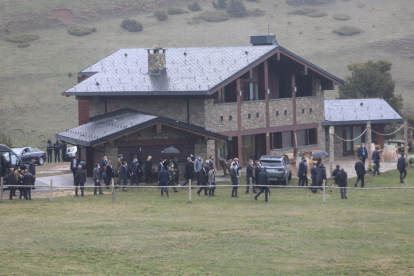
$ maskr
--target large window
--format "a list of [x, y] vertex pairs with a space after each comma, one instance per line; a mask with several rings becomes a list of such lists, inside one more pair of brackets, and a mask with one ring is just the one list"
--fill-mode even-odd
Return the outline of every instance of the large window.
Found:
[[308, 97], [312, 96], [312, 77], [308, 76], [299, 75], [295, 76], [296, 89], [297, 87], [296, 97]]
[[283, 149], [292, 148], [293, 146], [293, 131], [287, 131], [283, 132], [279, 132], [273, 133], [273, 144], [272, 148], [275, 149]]
[[316, 145], [317, 143], [317, 129], [315, 128], [313, 129], [306, 129], [298, 130], [296, 131], [297, 141], [297, 146], [300, 147], [311, 145]]
[[244, 86], [244, 95], [243, 100], [246, 101], [255, 101], [259, 100], [259, 86], [257, 82], [253, 82], [249, 83], [245, 83]]

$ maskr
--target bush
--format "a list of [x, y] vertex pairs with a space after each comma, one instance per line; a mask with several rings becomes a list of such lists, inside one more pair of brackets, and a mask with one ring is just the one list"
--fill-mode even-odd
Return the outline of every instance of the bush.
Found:
[[191, 3], [188, 5], [188, 9], [194, 12], [197, 11], [201, 11], [201, 7], [199, 3], [195, 1], [196, 2]]
[[409, 164], [414, 164], [414, 158], [409, 158]]
[[204, 20], [210, 22], [218, 22], [225, 21], [229, 19], [229, 15], [225, 12], [216, 10], [218, 11], [206, 11], [202, 13], [201, 13], [199, 17]]
[[334, 14], [333, 17], [336, 21], [337, 20], [346, 21], [346, 20], [350, 19], [350, 15], [343, 13], [340, 14]]
[[92, 28], [84, 26], [71, 26], [67, 29], [69, 34], [77, 36], [84, 36], [89, 34], [97, 30], [95, 29], [97, 28]]
[[162, 21], [166, 21], [168, 18], [168, 14], [166, 10], [157, 10], [154, 12], [154, 16], [158, 19], [156, 20]]
[[314, 11], [316, 12], [309, 13], [308, 16], [311, 17], [323, 17], [328, 15], [328, 13], [321, 11]]
[[266, 12], [260, 9], [256, 8], [257, 9], [249, 10], [247, 15], [256, 17], [263, 16], [265, 13]]
[[226, 11], [230, 16], [231, 17], [236, 17], [240, 18], [244, 17], [248, 15], [247, 10], [242, 0], [230, 0], [230, 1], [227, 6]]
[[167, 13], [170, 15], [177, 14], [181, 14], [185, 13], [185, 10], [181, 8], [177, 7], [171, 7], [167, 8]]
[[12, 143], [10, 136], [8, 136], [4, 133], [1, 133], [0, 136], [0, 144], [3, 144], [11, 148], [13, 144]]
[[217, 5], [215, 1], [212, 2], [214, 8], [218, 10], [225, 10], [227, 6], [227, 0], [218, 0], [218, 1]]
[[121, 24], [121, 28], [122, 28], [130, 32], [138, 32], [143, 30], [143, 26], [142, 23], [136, 20], [132, 19], [124, 19]]
[[372, 172], [373, 169], [372, 166], [368, 166], [368, 171], [371, 172]]
[[346, 36], [350, 36], [361, 33], [361, 29], [360, 29], [356, 27], [348, 26], [344, 26], [333, 30], [333, 33], [335, 33], [339, 35]]
[[288, 14], [299, 15], [307, 15], [315, 11], [315, 9], [314, 8], [306, 7], [301, 7], [299, 8], [288, 13]]
[[10, 35], [5, 37], [4, 40], [8, 42], [17, 43], [25, 43], [36, 40], [40, 38], [40, 36], [33, 34], [26, 33], [22, 33], [20, 34]]

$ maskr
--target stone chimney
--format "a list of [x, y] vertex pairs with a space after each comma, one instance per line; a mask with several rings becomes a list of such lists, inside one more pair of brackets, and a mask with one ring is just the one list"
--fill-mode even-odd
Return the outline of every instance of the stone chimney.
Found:
[[166, 56], [165, 58], [166, 49], [164, 49], [158, 46], [155, 46], [151, 49], [147, 49], [148, 53], [148, 71], [150, 75], [159, 75], [163, 74], [166, 70]]

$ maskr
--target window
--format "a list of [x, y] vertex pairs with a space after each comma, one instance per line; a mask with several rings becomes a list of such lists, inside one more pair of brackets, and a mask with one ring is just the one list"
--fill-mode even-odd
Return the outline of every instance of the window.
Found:
[[245, 83], [244, 86], [244, 97], [244, 101], [255, 101], [259, 100], [259, 88], [258, 83]]
[[262, 167], [281, 167], [283, 165], [282, 162], [283, 161], [277, 160], [262, 160], [261, 163]]
[[297, 88], [296, 97], [308, 97], [312, 96], [312, 77], [308, 76], [301, 75], [297, 75], [295, 78], [296, 88]]
[[307, 129], [297, 130], [296, 133], [297, 142], [297, 146], [300, 147], [311, 145], [316, 145], [317, 143], [317, 129], [315, 128], [313, 129]]
[[283, 148], [292, 148], [293, 146], [293, 131], [284, 131], [286, 132], [282, 132], [282, 138]]
[[279, 111], [276, 111], [276, 116], [279, 116]]
[[256, 118], [259, 118], [260, 114], [259, 116], [259, 113], [256, 113]]
[[233, 120], [232, 119], [232, 115], [229, 115], [229, 121]]
[[248, 119], [252, 118], [251, 117], [251, 114], [249, 112], [248, 114]]

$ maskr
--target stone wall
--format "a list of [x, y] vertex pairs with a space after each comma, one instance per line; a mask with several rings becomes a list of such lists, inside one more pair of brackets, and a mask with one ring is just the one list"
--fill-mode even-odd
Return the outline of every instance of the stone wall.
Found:
[[[241, 129], [243, 130], [247, 129], [264, 128], [266, 127], [266, 101], [253, 101], [251, 102], [242, 102], [241, 105]], [[259, 116], [258, 118], [257, 116], [257, 112]], [[249, 115], [250, 113], [250, 117], [249, 119]]]
[[[203, 102], [205, 102], [205, 126], [206, 130], [221, 133], [219, 132], [238, 131], [237, 114], [237, 102], [232, 103], [228, 103], [214, 104], [214, 100], [207, 99]], [[223, 116], [223, 120], [221, 120], [221, 116]], [[233, 117], [229, 120], [229, 116]]]
[[296, 98], [296, 119], [298, 124], [304, 124], [311, 123], [320, 122], [324, 121], [324, 99], [323, 96], [313, 97]]
[[[274, 99], [269, 101], [269, 117], [270, 127], [274, 127], [288, 125], [292, 125], [293, 123], [293, 106], [292, 99]], [[288, 111], [286, 115], [284, 114], [285, 110]], [[275, 115], [278, 110], [278, 116]]]
[[[107, 105], [107, 111], [110, 112], [126, 108], [134, 109], [142, 112], [174, 119], [183, 122], [187, 122], [187, 103], [185, 100], [165, 99], [155, 99], [147, 100], [108, 100]], [[205, 126], [205, 114], [204, 101], [202, 100], [194, 99], [189, 101], [190, 120], [190, 124], [192, 124], [203, 127]], [[103, 114], [105, 113], [105, 106], [104, 102], [97, 103], [91, 99], [89, 102], [89, 111], [90, 117]]]
[[270, 155], [275, 155], [282, 156], [287, 154], [288, 153], [294, 153], [294, 149], [292, 148], [288, 149], [274, 149], [270, 150]]
[[[334, 136], [334, 156], [337, 157], [342, 157], [343, 155], [343, 141]], [[329, 152], [329, 138], [330, 140], [329, 133], [329, 127], [324, 127], [325, 143], [325, 150], [328, 154]], [[343, 133], [342, 130], [342, 126], [335, 126], [334, 129], [335, 134], [339, 136], [340, 137], [342, 137]]]

